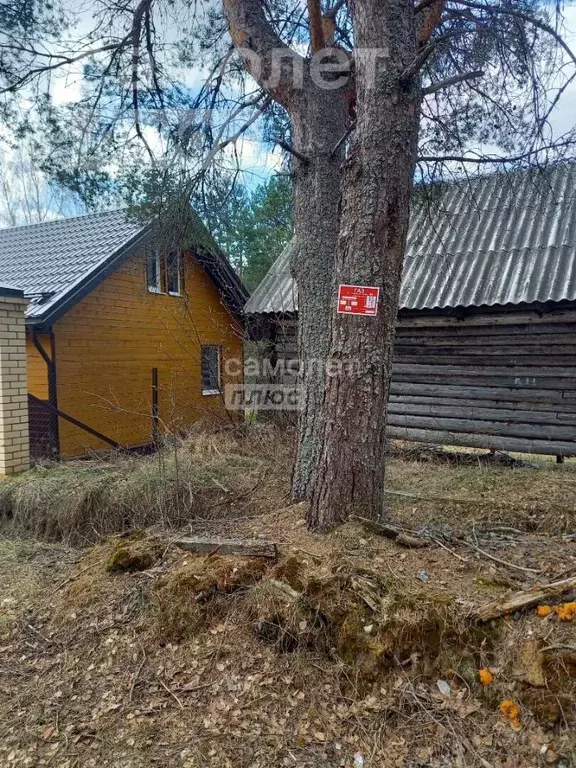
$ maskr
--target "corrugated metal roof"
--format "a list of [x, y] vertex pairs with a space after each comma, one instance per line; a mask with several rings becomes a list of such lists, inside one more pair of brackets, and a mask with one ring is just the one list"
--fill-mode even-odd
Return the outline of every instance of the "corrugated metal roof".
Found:
[[44, 315], [67, 294], [88, 274], [103, 264], [144, 229], [142, 224], [128, 218], [124, 210], [115, 210], [106, 212], [0, 230], [0, 280], [22, 289], [32, 300], [28, 308], [28, 317]]
[[[558, 165], [547, 169], [500, 174], [449, 184], [430, 185], [416, 190], [411, 218], [400, 301], [402, 309], [425, 309], [498, 305], [567, 300], [576, 300], [576, 165]], [[246, 306], [247, 313], [278, 313], [297, 311], [297, 292], [289, 270], [286, 251], [273, 266]]]

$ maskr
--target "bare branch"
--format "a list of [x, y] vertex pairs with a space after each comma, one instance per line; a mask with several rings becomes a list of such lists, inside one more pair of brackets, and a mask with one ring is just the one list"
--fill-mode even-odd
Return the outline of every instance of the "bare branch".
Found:
[[0, 90], [0, 95], [16, 91], [27, 84], [40, 75], [51, 72], [62, 67], [74, 64], [85, 59], [107, 51], [115, 51], [127, 46], [130, 40], [130, 35], [120, 41], [84, 51], [75, 55], [68, 56], [48, 54], [43, 54], [51, 63], [39, 66], [28, 71], [20, 78], [6, 87]]
[[436, 47], [435, 43], [433, 42], [422, 49], [417, 55], [409, 66], [403, 72], [400, 77], [400, 85], [408, 84], [413, 77], [420, 71]]
[[459, 74], [441, 81], [432, 84], [421, 91], [423, 96], [429, 95], [446, 88], [464, 81], [475, 79], [483, 77], [485, 73], [481, 70]]
[[400, 77], [401, 84], [405, 85], [409, 83], [411, 79], [420, 71], [430, 56], [440, 44], [452, 38], [468, 34], [468, 30], [456, 29], [448, 32], [437, 37], [424, 46], [415, 57], [413, 61], [404, 71]]
[[324, 48], [324, 39], [321, 6], [320, 0], [307, 0], [311, 46], [312, 54], [316, 53]]
[[562, 142], [558, 142], [530, 150], [524, 153], [515, 156], [505, 157], [487, 155], [465, 156], [450, 155], [442, 156], [418, 156], [418, 162], [439, 163], [455, 162], [465, 164], [469, 163], [474, 164], [508, 164], [520, 162], [534, 157], [544, 152], [558, 149], [564, 147], [574, 146], [576, 140], [570, 139]]
[[347, 0], [337, 0], [334, 6], [325, 13], [325, 17], [334, 20], [341, 9], [347, 4]]
[[[256, 121], [266, 110], [270, 106], [272, 99], [268, 96], [261, 105], [256, 109], [248, 120], [233, 134], [225, 139], [219, 140], [204, 159], [202, 163], [202, 169], [206, 170], [216, 155], [229, 145], [236, 142]], [[227, 121], [225, 125], [229, 125], [232, 120], [236, 117], [240, 108], [234, 112], [232, 117]], [[222, 126], [219, 136], [222, 137], [226, 126]], [[246, 105], [242, 105], [241, 109], [245, 109]], [[256, 100], [258, 101], [262, 98], [261, 96]]]
[[286, 142], [282, 140], [277, 140], [277, 144], [283, 149], [287, 152], [291, 154], [295, 157], [301, 162], [306, 165], [309, 164], [309, 159], [305, 156], [296, 150], [293, 146]]
[[350, 125], [346, 131], [336, 144], [331, 152], [331, 156], [334, 158], [341, 147], [346, 141], [356, 127], [356, 120], [350, 124]]
[[131, 38], [132, 45], [131, 72], [132, 103], [134, 112], [135, 131], [145, 148], [149, 156], [152, 165], [155, 166], [155, 158], [151, 148], [143, 133], [140, 120], [139, 103], [139, 91], [138, 87], [139, 79], [140, 55], [140, 44], [142, 32], [143, 19], [150, 6], [151, 0], [141, 0], [135, 11], [132, 27]]
[[438, 0], [421, 0], [414, 6], [414, 13], [417, 14], [422, 12], [434, 4]]

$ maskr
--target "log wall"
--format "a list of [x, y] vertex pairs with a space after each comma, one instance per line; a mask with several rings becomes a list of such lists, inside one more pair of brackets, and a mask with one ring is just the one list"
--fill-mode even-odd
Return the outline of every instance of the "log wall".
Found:
[[[463, 318], [431, 313], [401, 313], [398, 322], [388, 419], [388, 435], [397, 439], [541, 454], [576, 456], [576, 304], [543, 311], [542, 307], [517, 310], [477, 310]], [[295, 318], [285, 318], [277, 323], [275, 334], [276, 353], [280, 361], [294, 360], [297, 355]], [[293, 377], [285, 377], [285, 383], [293, 383]]]

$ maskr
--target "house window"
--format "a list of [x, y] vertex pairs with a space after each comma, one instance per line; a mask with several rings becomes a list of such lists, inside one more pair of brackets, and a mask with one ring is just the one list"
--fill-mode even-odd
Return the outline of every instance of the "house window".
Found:
[[154, 250], [147, 253], [147, 281], [148, 291], [154, 293], [162, 293], [161, 270], [161, 265], [160, 254]]
[[201, 353], [202, 395], [213, 395], [220, 394], [220, 347], [213, 345], [202, 346]]
[[175, 251], [170, 251], [166, 257], [166, 279], [167, 291], [170, 295], [179, 296], [181, 292], [181, 281], [180, 258], [179, 252]]

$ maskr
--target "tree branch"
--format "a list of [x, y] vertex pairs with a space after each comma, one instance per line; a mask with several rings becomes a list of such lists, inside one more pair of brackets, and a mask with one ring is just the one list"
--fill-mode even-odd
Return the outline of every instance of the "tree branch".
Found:
[[143, 19], [150, 6], [151, 0], [141, 0], [135, 11], [133, 21], [131, 35], [132, 52], [131, 61], [131, 78], [132, 104], [134, 112], [134, 121], [136, 133], [144, 146], [149, 156], [152, 166], [155, 167], [155, 159], [154, 154], [148, 142], [145, 137], [141, 126], [139, 106], [139, 87], [140, 47], [141, 43]]
[[68, 56], [52, 54], [41, 54], [50, 61], [57, 59], [54, 63], [43, 65], [30, 70], [23, 75], [19, 79], [8, 86], [0, 90], [0, 95], [7, 93], [14, 92], [31, 81], [35, 78], [43, 74], [48, 73], [65, 66], [74, 64], [91, 56], [108, 51], [116, 51], [126, 47], [130, 41], [130, 35], [115, 43], [109, 44], [82, 52], [77, 54]]
[[320, 0], [307, 0], [311, 46], [312, 54], [316, 53], [324, 48], [324, 39], [321, 6]]
[[350, 125], [346, 131], [338, 141], [334, 147], [331, 153], [331, 157], [335, 157], [337, 153], [341, 147], [346, 141], [356, 127], [356, 120], [350, 124]]
[[403, 72], [400, 77], [400, 83], [403, 85], [408, 84], [413, 77], [418, 74], [418, 73], [424, 65], [436, 47], [435, 43], [433, 42], [422, 49], [417, 55], [409, 66]]
[[422, 90], [422, 95], [426, 96], [461, 82], [482, 77], [485, 73], [481, 70], [459, 74], [441, 81], [432, 84]]
[[[257, 108], [246, 122], [232, 135], [225, 139], [219, 140], [204, 159], [202, 163], [202, 172], [207, 169], [215, 156], [229, 145], [237, 141], [266, 110], [270, 106], [272, 99], [268, 96], [261, 105]], [[246, 104], [237, 109], [221, 128], [219, 134], [219, 139], [222, 137], [225, 129], [239, 113], [243, 109], [247, 106]], [[256, 103], [262, 99], [260, 95], [253, 103]]]
[[436, 0], [421, 0], [414, 6], [414, 13], [417, 14], [422, 12], [438, 1]]
[[291, 154], [295, 157], [301, 162], [306, 165], [309, 163], [309, 159], [301, 153], [296, 150], [293, 146], [286, 142], [282, 140], [278, 139], [277, 142], [278, 145], [287, 152]]
[[304, 68], [304, 60], [300, 55], [287, 46], [277, 34], [266, 17], [263, 3], [259, 0], [223, 0], [224, 8], [233, 43], [247, 70], [267, 93], [284, 106], [288, 107], [292, 100], [294, 88], [294, 70], [299, 67]]
[[491, 156], [487, 155], [483, 156], [457, 156], [453, 155], [441, 156], [420, 156], [416, 159], [420, 162], [438, 163], [445, 162], [450, 162], [480, 164], [506, 164], [523, 161], [544, 152], [570, 146], [574, 146], [576, 140], [572, 139], [555, 143], [531, 150], [515, 156], [507, 157]]
[[325, 13], [325, 17], [334, 20], [339, 12], [346, 4], [348, 0], [337, 0], [334, 6]]
[[491, 6], [469, 0], [451, 0], [455, 3], [465, 7], [484, 11], [490, 14], [498, 14], [505, 15], [516, 18], [534, 26], [552, 36], [568, 55], [574, 64], [576, 64], [576, 55], [571, 49], [560, 34], [549, 25], [541, 21], [535, 17], [518, 10], [507, 7]]
[[455, 29], [438, 36], [421, 49], [412, 62], [404, 71], [400, 77], [401, 84], [408, 84], [412, 78], [419, 72], [435, 49], [442, 43], [454, 37], [468, 34], [468, 30]]

